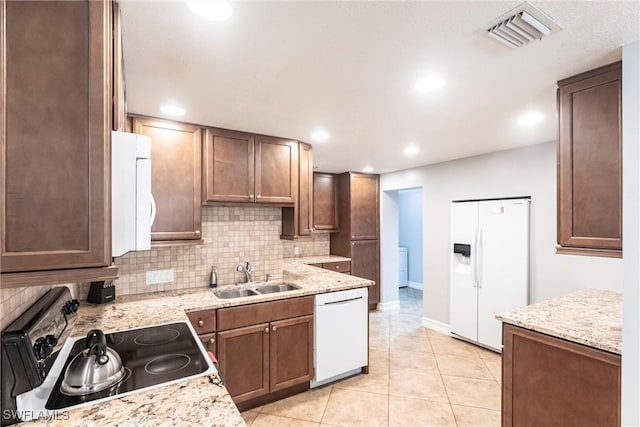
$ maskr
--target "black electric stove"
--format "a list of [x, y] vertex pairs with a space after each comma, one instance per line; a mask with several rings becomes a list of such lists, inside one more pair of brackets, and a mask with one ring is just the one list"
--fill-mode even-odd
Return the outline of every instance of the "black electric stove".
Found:
[[60, 388], [67, 367], [75, 355], [86, 349], [85, 338], [79, 339], [75, 342], [45, 406], [48, 411], [67, 408], [84, 403], [107, 398], [161, 384], [204, 373], [210, 366], [195, 338], [185, 322], [177, 322], [168, 324], [107, 334], [107, 345], [119, 354], [126, 372], [123, 380], [108, 389], [83, 396], [68, 396], [61, 393]]

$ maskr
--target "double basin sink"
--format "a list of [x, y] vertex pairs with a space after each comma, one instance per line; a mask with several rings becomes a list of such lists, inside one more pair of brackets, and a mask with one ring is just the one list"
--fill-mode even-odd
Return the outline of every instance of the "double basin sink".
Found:
[[276, 282], [272, 283], [267, 283], [244, 286], [241, 288], [223, 289], [217, 290], [213, 292], [216, 297], [222, 299], [227, 299], [256, 296], [289, 291], [299, 289], [299, 287], [290, 283], [280, 282]]

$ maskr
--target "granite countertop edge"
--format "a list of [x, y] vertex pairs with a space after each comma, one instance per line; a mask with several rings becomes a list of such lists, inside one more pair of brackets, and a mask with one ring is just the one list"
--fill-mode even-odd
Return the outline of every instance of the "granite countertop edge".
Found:
[[495, 317], [502, 322], [601, 350], [620, 355], [622, 351], [622, 293], [609, 290], [586, 289], [563, 296], [551, 299], [496, 315]]

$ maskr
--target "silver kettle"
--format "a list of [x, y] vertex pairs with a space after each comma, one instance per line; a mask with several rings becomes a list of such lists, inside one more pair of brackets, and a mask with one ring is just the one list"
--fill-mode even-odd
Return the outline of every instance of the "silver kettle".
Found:
[[70, 396], [82, 396], [104, 390], [113, 386], [124, 378], [125, 372], [121, 359], [117, 352], [107, 346], [106, 337], [101, 330], [95, 329], [88, 333], [86, 339], [86, 349], [76, 355], [66, 369], [60, 390], [62, 394]]

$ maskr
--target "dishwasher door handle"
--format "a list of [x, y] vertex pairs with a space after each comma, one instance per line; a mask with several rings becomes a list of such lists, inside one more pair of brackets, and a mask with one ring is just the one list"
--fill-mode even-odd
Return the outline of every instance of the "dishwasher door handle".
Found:
[[359, 300], [364, 298], [361, 295], [360, 297], [356, 297], [348, 299], [336, 301], [328, 302], [322, 304], [322, 305], [326, 305], [341, 304], [349, 302]]

